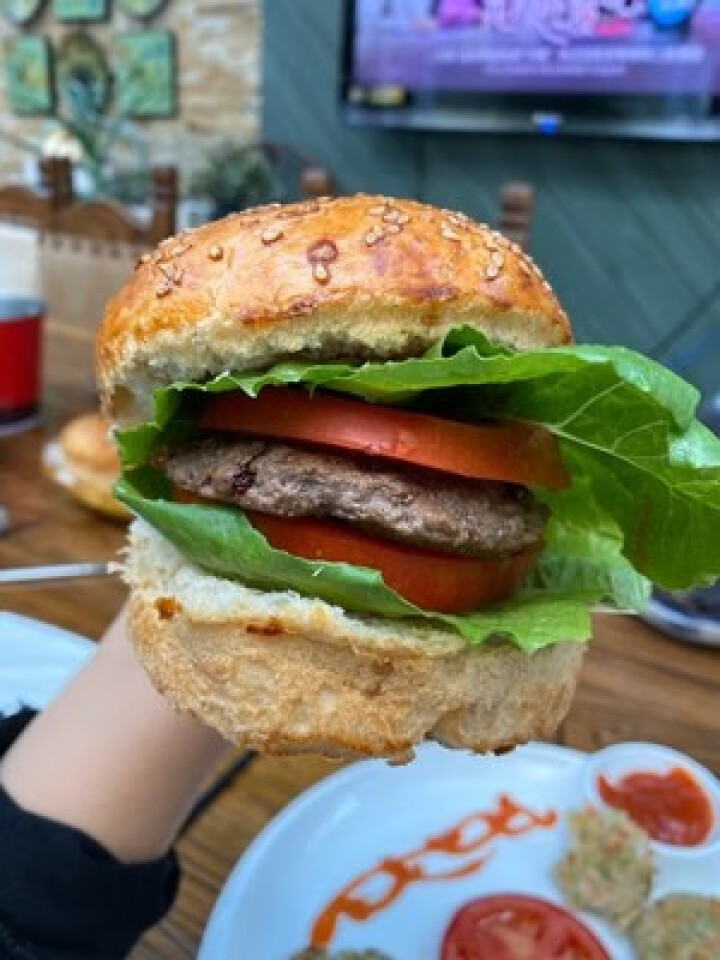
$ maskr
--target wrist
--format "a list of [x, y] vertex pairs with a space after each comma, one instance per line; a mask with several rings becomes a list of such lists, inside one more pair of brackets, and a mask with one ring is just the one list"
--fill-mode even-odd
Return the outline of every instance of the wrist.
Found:
[[168, 849], [208, 774], [230, 747], [217, 733], [190, 717], [176, 712], [151, 684], [135, 655], [124, 612], [108, 631], [93, 659], [10, 749], [0, 771], [0, 781], [22, 807], [88, 832], [123, 861], [150, 860]]

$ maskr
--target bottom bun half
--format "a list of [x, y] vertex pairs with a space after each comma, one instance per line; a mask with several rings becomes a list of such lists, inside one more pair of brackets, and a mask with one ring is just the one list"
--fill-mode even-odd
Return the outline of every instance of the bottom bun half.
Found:
[[423, 624], [352, 614], [320, 600], [286, 592], [262, 592], [206, 573], [184, 559], [174, 546], [142, 521], [134, 522], [123, 574], [131, 587], [131, 621], [137, 652], [155, 687], [179, 709], [200, 718], [230, 740], [271, 754], [313, 752], [335, 757], [381, 756], [399, 759], [411, 758], [413, 746], [427, 738], [452, 746], [484, 752], [502, 750], [535, 738], [550, 738], [569, 708], [583, 657], [584, 644], [563, 642], [529, 655], [503, 640], [471, 648], [454, 633]]

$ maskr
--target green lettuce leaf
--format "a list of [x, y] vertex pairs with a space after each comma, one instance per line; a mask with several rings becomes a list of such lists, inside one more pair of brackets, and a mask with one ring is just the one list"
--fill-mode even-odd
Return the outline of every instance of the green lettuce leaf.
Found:
[[622, 610], [642, 611], [648, 602], [651, 591], [651, 582], [637, 572], [622, 554], [623, 539], [617, 524], [595, 505], [589, 483], [585, 480], [576, 480], [570, 489], [559, 494], [538, 493], [539, 497], [551, 508], [551, 515], [545, 530], [545, 548], [533, 573], [530, 585], [537, 590], [594, 592], [602, 595], [602, 599]]
[[[272, 548], [262, 534], [254, 528], [240, 509], [215, 505], [189, 505], [170, 502], [166, 479], [159, 472], [147, 467], [129, 472], [116, 486], [116, 496], [170, 540], [191, 561], [214, 574], [263, 589], [290, 590], [320, 598], [352, 612], [395, 618], [410, 618], [451, 628], [473, 645], [498, 636], [507, 637], [528, 653], [560, 641], [584, 641], [591, 637], [590, 605], [606, 597], [613, 573], [597, 558], [594, 577], [589, 566], [579, 586], [571, 586], [564, 568], [556, 584], [554, 577], [555, 564], [551, 562], [542, 574], [542, 590], [532, 586], [509, 601], [486, 610], [462, 615], [445, 615], [419, 609], [389, 588], [377, 571], [342, 563], [309, 561]], [[613, 564], [611, 547], [603, 550], [609, 568]]]
[[[517, 353], [490, 344], [478, 331], [465, 327], [454, 331], [423, 357], [356, 367], [340, 364], [283, 364], [261, 374], [225, 373], [205, 383], [177, 383], [155, 393], [153, 422], [117, 434], [122, 458], [127, 465], [145, 464], [157, 445], [191, 432], [193, 405], [201, 395], [239, 389], [254, 397], [267, 386], [301, 384], [310, 389], [321, 387], [383, 403], [417, 403], [465, 421], [495, 417], [515, 418], [543, 425], [559, 438], [563, 457], [575, 480], [586, 484], [588, 510], [584, 525], [587, 530], [599, 507], [618, 529], [623, 554], [637, 571], [665, 588], [674, 589], [712, 582], [720, 573], [720, 442], [693, 418], [698, 399], [697, 390], [658, 364], [628, 349], [593, 346], [567, 347]], [[588, 543], [584, 570], [592, 553]]]

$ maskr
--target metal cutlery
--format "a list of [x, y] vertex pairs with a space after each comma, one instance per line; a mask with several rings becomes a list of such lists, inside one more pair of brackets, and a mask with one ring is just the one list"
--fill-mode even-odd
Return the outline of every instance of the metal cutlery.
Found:
[[28, 584], [84, 578], [109, 576], [113, 571], [113, 564], [106, 562], [80, 562], [49, 565], [20, 567], [0, 569], [0, 586], [7, 585]]

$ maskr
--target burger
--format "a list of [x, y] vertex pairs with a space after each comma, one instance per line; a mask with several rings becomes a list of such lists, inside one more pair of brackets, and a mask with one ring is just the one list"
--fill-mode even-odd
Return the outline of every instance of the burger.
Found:
[[457, 213], [405, 200], [358, 196], [253, 209], [178, 235], [141, 259], [134, 276], [108, 306], [97, 344], [98, 382], [125, 469], [115, 493], [135, 514], [124, 562], [135, 645], [152, 682], [180, 709], [198, 716], [232, 740], [272, 753], [311, 751], [330, 755], [406, 757], [425, 737], [482, 752], [552, 735], [569, 707], [597, 603], [637, 610], [647, 599], [650, 579], [671, 588], [706, 581], [720, 571], [720, 444], [694, 420], [697, 392], [667, 370], [626, 349], [574, 346], [567, 317], [532, 259], [498, 233]]
[[63, 427], [56, 440], [51, 441], [43, 448], [43, 466], [47, 475], [71, 497], [90, 509], [112, 519], [125, 521], [132, 516], [125, 506], [114, 498], [113, 489], [121, 469], [115, 446], [108, 436], [108, 424], [96, 413], [88, 413], [76, 417]]

